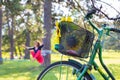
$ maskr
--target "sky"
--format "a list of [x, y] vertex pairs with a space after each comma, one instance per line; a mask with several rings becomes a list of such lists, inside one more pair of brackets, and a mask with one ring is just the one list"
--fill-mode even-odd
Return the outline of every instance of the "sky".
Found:
[[[102, 4], [102, 11], [107, 12], [105, 13], [109, 14], [110, 17], [117, 17], [115, 16], [119, 14], [114, 10], [114, 9], [107, 5], [103, 3], [99, 2], [96, 0], [98, 2], [97, 5], [97, 6], [101, 6]], [[56, 8], [55, 6], [55, 10], [58, 14], [59, 13], [65, 14], [63, 16], [67, 15], [71, 15], [70, 11], [69, 10], [69, 9], [64, 6], [63, 7], [64, 2], [61, 6], [61, 4], [59, 5], [60, 4], [55, 4]], [[115, 8], [116, 10], [120, 12], [120, 0], [100, 0], [103, 1], [109, 4]]]
[[[114, 17], [119, 14], [117, 13], [119, 12], [117, 12], [112, 8], [109, 6], [105, 4], [102, 4], [103, 8], [102, 7], [103, 11], [104, 11], [110, 15], [108, 16]], [[120, 14], [120, 0], [100, 0], [103, 1], [109, 4], [114, 7], [117, 11], [119, 11]]]
[[[100, 5], [102, 4], [103, 8], [102, 7], [103, 11], [104, 11], [108, 14], [110, 15], [108, 16], [115, 17], [118, 13], [116, 11], [109, 6], [107, 5], [102, 3], [98, 4], [100, 3], [97, 4]], [[68, 8], [63, 7], [60, 3], [60, 5], [58, 4], [53, 4], [56, 6], [55, 9], [57, 13], [62, 13], [63, 14], [64, 12], [64, 16], [67, 15], [71, 15], [71, 14]], [[99, 1], [103, 1], [111, 5], [112, 6], [120, 12], [120, 0], [101, 0]], [[21, 4], [22, 3], [24, 3], [28, 0], [22, 0]], [[98, 1], [100, 0], [96, 0], [94, 1]], [[68, 1], [66, 0], [65, 0], [63, 1]], [[83, 0], [83, 1], [84, 1], [85, 0]], [[64, 4], [64, 3], [63, 2], [63, 4]]]

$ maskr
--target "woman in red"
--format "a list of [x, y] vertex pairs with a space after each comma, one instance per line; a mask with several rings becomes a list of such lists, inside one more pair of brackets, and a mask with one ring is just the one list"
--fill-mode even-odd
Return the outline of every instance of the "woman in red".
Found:
[[43, 56], [41, 54], [41, 48], [45, 45], [42, 44], [41, 46], [39, 42], [35, 41], [34, 46], [35, 47], [26, 47], [29, 51], [30, 49], [30, 52], [33, 58], [37, 60], [40, 64], [43, 64], [44, 60]]

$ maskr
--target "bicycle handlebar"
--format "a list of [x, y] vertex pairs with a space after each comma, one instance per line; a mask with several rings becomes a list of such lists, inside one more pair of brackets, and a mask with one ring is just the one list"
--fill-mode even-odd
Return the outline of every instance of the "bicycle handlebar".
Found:
[[101, 13], [109, 20], [119, 20], [120, 18], [120, 17], [112, 18], [111, 18], [106, 14], [102, 11], [100, 10], [102, 9], [96, 8], [94, 5], [93, 8], [87, 12], [86, 17], [86, 18], [90, 18], [91, 15], [96, 13], [96, 11], [100, 12]]
[[[110, 20], [116, 20], [120, 19], [120, 17], [114, 18], [110, 18], [103, 12], [99, 9], [95, 7], [92, 8], [92, 9], [88, 11], [85, 17], [86, 18], [88, 19], [92, 17], [92, 15], [96, 13], [97, 11], [102, 13], [102, 14], [106, 16], [104, 17], [106, 17]], [[120, 29], [114, 28], [109, 28], [109, 31], [111, 31], [115, 32], [120, 33]], [[92, 24], [92, 22], [89, 23], [94, 27], [92, 28], [94, 28], [98, 31], [96, 27]]]
[[89, 18], [91, 15], [96, 13], [96, 9], [94, 8], [93, 8], [87, 12], [86, 17], [87, 18]]
[[120, 33], [120, 29], [112, 28], [110, 28], [110, 32], [111, 31], [115, 32]]

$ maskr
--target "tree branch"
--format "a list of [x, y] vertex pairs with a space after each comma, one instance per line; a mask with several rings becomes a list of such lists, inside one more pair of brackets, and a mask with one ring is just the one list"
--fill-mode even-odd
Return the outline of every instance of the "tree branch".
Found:
[[[99, 12], [101, 12], [107, 19], [112, 20], [116, 20], [120, 19], [120, 17], [112, 18], [110, 18], [107, 14], [102, 11], [100, 10], [102, 9], [100, 9], [96, 7], [95, 7], [94, 0], [91, 0], [93, 8], [94, 8]], [[108, 3], [104, 3], [106, 4], [113, 8], [114, 9], [120, 14], [120, 12], [118, 11], [113, 7], [109, 4]]]

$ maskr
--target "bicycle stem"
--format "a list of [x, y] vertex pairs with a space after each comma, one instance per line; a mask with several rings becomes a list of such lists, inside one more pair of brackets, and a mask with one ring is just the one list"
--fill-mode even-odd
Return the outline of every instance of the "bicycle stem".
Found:
[[99, 35], [99, 29], [95, 26], [96, 25], [92, 23], [90, 19], [88, 19], [89, 24], [94, 28], [92, 29], [95, 29], [98, 33]]

